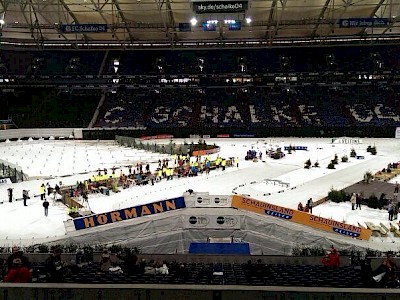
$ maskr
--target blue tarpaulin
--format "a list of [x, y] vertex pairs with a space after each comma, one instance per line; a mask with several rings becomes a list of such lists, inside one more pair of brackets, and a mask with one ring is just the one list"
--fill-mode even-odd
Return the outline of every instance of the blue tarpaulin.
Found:
[[191, 242], [189, 248], [189, 253], [192, 254], [231, 254], [246, 255], [250, 255], [250, 248], [248, 243], [205, 243]]

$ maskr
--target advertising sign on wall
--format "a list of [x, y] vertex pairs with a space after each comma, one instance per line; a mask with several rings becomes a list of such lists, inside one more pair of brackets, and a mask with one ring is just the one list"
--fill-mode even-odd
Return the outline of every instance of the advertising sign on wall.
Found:
[[221, 195], [194, 195], [195, 205], [195, 207], [231, 207], [231, 196]]
[[220, 147], [214, 147], [216, 148], [201, 150], [195, 150], [192, 152], [192, 156], [200, 156], [214, 154], [220, 152]]
[[10, 178], [0, 178], [0, 185], [7, 184], [11, 184], [12, 183]]
[[191, 228], [195, 229], [195, 228], [218, 229], [240, 229], [241, 224], [240, 221], [240, 216], [232, 215], [212, 215], [206, 214], [208, 215], [195, 215], [185, 216], [185, 228]]
[[118, 222], [135, 218], [139, 218], [144, 216], [157, 214], [169, 211], [180, 209], [186, 207], [184, 197], [175, 198], [132, 207], [104, 213], [100, 214], [92, 215], [80, 218], [74, 219], [75, 230], [85, 229], [102, 225]]
[[339, 22], [339, 27], [343, 28], [374, 27], [387, 27], [389, 24], [389, 19], [387, 18], [350, 18], [346, 19], [340, 19]]
[[232, 207], [235, 208], [251, 211], [256, 213], [275, 217], [318, 229], [364, 240], [368, 240], [371, 235], [371, 230], [329, 219], [317, 216], [307, 213], [271, 204], [237, 195], [232, 195]]
[[214, 1], [210, 2], [193, 2], [193, 11], [199, 14], [206, 13], [213, 13], [234, 12], [241, 12], [247, 10], [248, 6], [248, 2], [246, 1]]
[[59, 28], [61, 32], [66, 33], [92, 33], [107, 32], [108, 28], [107, 24], [61, 24]]

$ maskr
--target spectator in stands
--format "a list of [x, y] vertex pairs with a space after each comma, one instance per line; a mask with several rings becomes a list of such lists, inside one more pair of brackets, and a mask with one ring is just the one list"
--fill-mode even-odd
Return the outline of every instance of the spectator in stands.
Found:
[[152, 260], [147, 264], [146, 265], [144, 269], [144, 274], [151, 275], [155, 275], [156, 273], [156, 269], [157, 265], [155, 261], [153, 260]]
[[125, 274], [140, 274], [142, 270], [142, 266], [138, 263], [138, 257], [132, 253], [131, 249], [127, 248], [125, 248], [124, 253], [118, 253], [117, 256], [118, 259], [122, 260], [122, 269]]
[[62, 252], [62, 250], [57, 248], [53, 252], [46, 260], [45, 263], [45, 269], [47, 274], [48, 282], [62, 282], [66, 265], [62, 260], [61, 256]]
[[393, 286], [398, 285], [398, 282], [396, 274], [397, 266], [395, 262], [393, 260], [391, 254], [387, 254], [387, 256], [380, 266], [377, 269], [374, 273], [374, 275], [373, 279], [376, 283], [378, 287], [382, 287]]
[[399, 189], [399, 184], [396, 180], [394, 191], [394, 201], [397, 201], [398, 197]]
[[21, 266], [30, 269], [31, 266], [30, 263], [29, 259], [25, 256], [23, 255], [23, 251], [17, 246], [13, 246], [12, 249], [12, 254], [8, 257], [7, 262], [8, 269], [9, 267], [10, 269], [13, 265], [13, 261], [17, 258], [21, 260]]
[[183, 264], [177, 264], [175, 263], [170, 266], [171, 272], [171, 276], [173, 273], [173, 277], [177, 279], [186, 280], [189, 278], [189, 272], [185, 265]]
[[169, 274], [169, 271], [166, 261], [163, 261], [162, 265], [161, 266], [157, 266], [156, 269], [156, 274], [167, 275]]
[[361, 269], [361, 279], [364, 287], [371, 287], [373, 282], [373, 273], [371, 263], [371, 259], [367, 257], [365, 260], [360, 261]]
[[26, 283], [31, 282], [32, 278], [32, 274], [28, 268], [22, 265], [22, 260], [19, 258], [14, 258], [12, 262], [12, 266], [8, 270], [7, 274], [5, 275], [4, 280], [5, 282], [20, 283]]
[[326, 265], [324, 266], [335, 267], [339, 267], [340, 265], [340, 259], [339, 254], [332, 244], [331, 250], [327, 251], [327, 253], [322, 259], [322, 264]]
[[356, 202], [356, 193], [352, 193], [352, 195], [350, 199], [351, 204], [352, 206], [352, 210], [355, 210]]
[[100, 268], [101, 272], [109, 272], [109, 269], [113, 266], [113, 262], [112, 262], [110, 253], [108, 250], [104, 250], [102, 256], [101, 255]]
[[252, 275], [257, 277], [262, 278], [269, 275], [270, 271], [268, 266], [267, 265], [263, 263], [261, 259], [258, 259], [252, 269]]

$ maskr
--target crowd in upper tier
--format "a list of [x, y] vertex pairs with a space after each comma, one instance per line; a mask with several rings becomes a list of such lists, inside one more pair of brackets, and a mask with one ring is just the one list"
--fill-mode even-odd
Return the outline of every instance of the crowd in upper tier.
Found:
[[378, 126], [400, 126], [400, 97], [394, 90], [382, 87], [380, 88], [368, 86], [334, 88], [313, 86], [314, 87], [271, 87], [245, 88], [173, 89], [159, 89], [143, 91], [138, 93], [128, 90], [113, 94], [108, 94], [97, 123], [101, 127], [136, 127], [141, 126], [153, 128], [177, 128], [181, 127], [200, 128], [252, 128], [275, 127], [296, 127], [361, 126], [369, 125]]
[[12, 119], [18, 127], [87, 127], [90, 123], [96, 127], [177, 128], [189, 128], [212, 129], [237, 128], [247, 132], [260, 128], [316, 128], [362, 126], [400, 126], [400, 98], [397, 82], [400, 70], [400, 48], [395, 46], [350, 47], [325, 47], [297, 49], [279, 49], [164, 51], [88, 51], [1, 51], [0, 56], [1, 87], [0, 94], [2, 101], [0, 120]]

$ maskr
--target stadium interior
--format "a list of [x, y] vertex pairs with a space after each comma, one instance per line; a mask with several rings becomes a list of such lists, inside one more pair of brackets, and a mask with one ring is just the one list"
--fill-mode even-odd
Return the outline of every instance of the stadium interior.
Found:
[[[134, 137], [153, 136], [167, 134], [176, 138], [207, 137], [322, 137], [392, 138], [400, 123], [400, 0], [392, 0], [161, 0], [0, 0], [0, 131], [31, 129], [49, 130], [70, 128], [81, 129], [83, 140], [114, 140], [117, 135]], [[343, 299], [343, 293], [349, 293], [347, 299], [378, 299], [384, 292], [386, 299], [398, 299], [398, 289], [400, 272], [389, 253], [383, 262], [390, 271], [379, 269], [381, 257], [373, 261], [380, 272], [385, 272], [385, 284], [373, 277], [369, 258], [356, 257], [350, 251], [343, 256], [342, 265], [322, 265], [318, 257], [293, 259], [262, 256], [241, 258], [227, 255], [193, 256], [166, 256], [169, 261], [161, 264], [152, 260], [161, 258], [143, 253], [127, 257], [120, 253], [105, 254], [120, 258], [124, 273], [100, 273], [97, 261], [83, 259], [79, 269], [72, 269], [61, 279], [49, 283], [45, 278], [47, 265], [30, 255], [35, 282], [23, 286], [0, 282], [5, 291], [0, 298], [6, 300], [8, 295], [23, 295], [21, 299], [28, 299], [32, 293], [45, 297], [49, 292], [60, 293], [60, 299], [109, 299], [115, 294], [124, 299], [184, 299], [190, 298], [203, 299]], [[151, 262], [154, 273], [145, 273], [144, 258]], [[167, 227], [173, 216], [181, 217], [179, 212], [165, 217]], [[116, 237], [124, 238], [118, 227], [114, 228]], [[168, 265], [169, 272], [161, 273], [162, 265]], [[68, 290], [72, 298], [62, 295], [62, 289]], [[1, 248], [0, 260], [9, 254]], [[8, 138], [0, 138], [0, 142], [11, 142]], [[85, 284], [91, 288], [86, 290], [79, 284]], [[329, 254], [336, 253], [333, 245]], [[126, 264], [134, 262], [132, 269]]]

